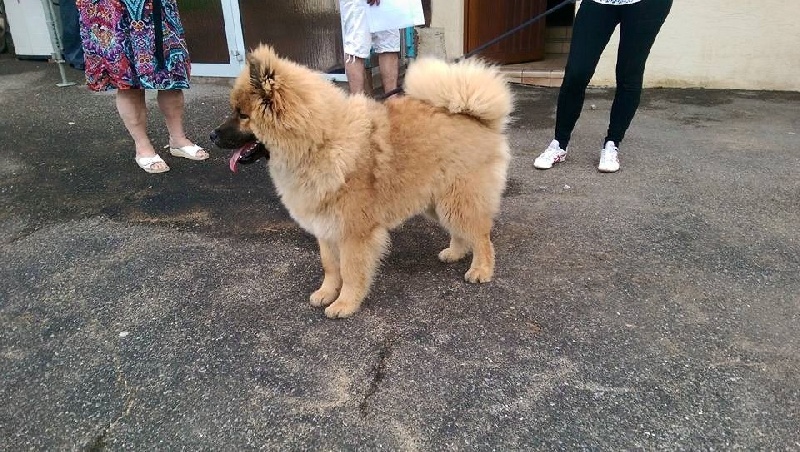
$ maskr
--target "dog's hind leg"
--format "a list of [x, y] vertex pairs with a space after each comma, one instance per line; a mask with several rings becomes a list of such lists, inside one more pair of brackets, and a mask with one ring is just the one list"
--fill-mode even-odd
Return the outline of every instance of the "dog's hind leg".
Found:
[[444, 249], [439, 253], [438, 258], [443, 262], [450, 263], [458, 261], [467, 255], [470, 251], [469, 245], [463, 238], [456, 235], [451, 229], [447, 227], [445, 223], [439, 216], [436, 204], [432, 204], [423, 212], [425, 216], [441, 224], [451, 232], [450, 246]]
[[486, 282], [492, 280], [495, 263], [495, 252], [490, 237], [494, 214], [499, 204], [499, 194], [496, 198], [480, 190], [486, 186], [475, 181], [468, 182], [456, 181], [450, 188], [447, 195], [437, 201], [437, 213], [441, 223], [451, 234], [450, 246], [439, 253], [439, 259], [446, 262], [451, 262], [463, 258], [471, 249], [473, 256], [471, 265], [465, 276], [466, 280], [473, 283]]
[[486, 231], [475, 235], [472, 239], [473, 243], [473, 257], [471, 265], [465, 276], [465, 280], [472, 283], [482, 283], [491, 281], [493, 275], [495, 264], [495, 252], [490, 237], [490, 226]]
[[449, 247], [444, 249], [438, 254], [438, 258], [443, 262], [450, 263], [455, 262], [463, 258], [468, 254], [470, 250], [468, 242], [463, 238], [456, 235], [456, 232], [451, 229], [450, 232], [451, 235]]
[[[465, 280], [472, 283], [482, 283], [491, 281], [494, 272], [495, 262], [495, 251], [490, 236], [492, 221], [490, 216], [483, 214], [473, 215], [463, 223], [452, 224], [451, 234], [455, 234], [451, 240], [451, 246], [440, 253], [439, 257], [443, 260], [441, 255], [456, 257], [460, 251], [462, 257], [467, 253], [460, 250], [471, 249], [473, 255], [471, 265], [465, 276]], [[453, 243], [463, 241], [467, 245], [454, 250]], [[457, 238], [463, 234], [464, 239]]]
[[341, 318], [350, 316], [357, 311], [368, 292], [374, 275], [382, 257], [388, 248], [389, 236], [387, 229], [376, 229], [371, 232], [361, 235], [345, 237], [339, 244], [342, 282], [342, 287], [338, 297], [332, 304], [325, 309], [325, 314], [330, 318]]
[[336, 298], [342, 285], [342, 281], [340, 269], [339, 252], [335, 242], [318, 239], [321, 260], [324, 272], [324, 277], [320, 288], [310, 295], [310, 303], [316, 307], [326, 306], [333, 302]]

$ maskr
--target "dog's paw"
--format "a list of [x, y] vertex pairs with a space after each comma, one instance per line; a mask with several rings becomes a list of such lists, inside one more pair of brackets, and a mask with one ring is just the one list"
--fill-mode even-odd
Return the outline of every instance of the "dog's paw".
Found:
[[345, 318], [350, 316], [359, 310], [360, 304], [349, 301], [339, 299], [325, 309], [325, 315], [329, 318], [333, 319], [338, 318]]
[[335, 300], [338, 295], [338, 291], [326, 288], [321, 288], [311, 294], [310, 299], [311, 306], [318, 307], [326, 306], [330, 304]]
[[471, 283], [481, 283], [490, 282], [493, 275], [493, 271], [489, 269], [483, 268], [478, 268], [474, 267], [469, 269], [465, 275], [465, 280]]
[[438, 257], [440, 261], [447, 263], [452, 263], [457, 261], [465, 257], [467, 253], [464, 251], [455, 250], [451, 247], [449, 247], [444, 249], [439, 253]]

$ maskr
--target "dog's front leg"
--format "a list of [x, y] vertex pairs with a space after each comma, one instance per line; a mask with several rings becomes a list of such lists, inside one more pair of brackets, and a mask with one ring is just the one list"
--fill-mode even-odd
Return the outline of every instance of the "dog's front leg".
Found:
[[324, 272], [324, 277], [320, 288], [310, 295], [310, 303], [316, 307], [326, 306], [332, 303], [338, 296], [342, 283], [340, 268], [339, 250], [336, 242], [320, 239], [318, 239], [321, 261]]
[[388, 231], [384, 229], [376, 229], [369, 233], [362, 235], [349, 236], [343, 239], [339, 245], [342, 281], [342, 288], [336, 301], [326, 308], [325, 313], [329, 318], [340, 318], [347, 317], [358, 311], [362, 302], [369, 290], [372, 280], [381, 258], [388, 248], [389, 236]]

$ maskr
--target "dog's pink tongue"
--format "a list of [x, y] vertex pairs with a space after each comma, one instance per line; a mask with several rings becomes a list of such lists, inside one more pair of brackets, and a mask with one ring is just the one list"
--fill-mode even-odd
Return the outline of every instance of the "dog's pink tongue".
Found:
[[229, 166], [231, 171], [235, 173], [237, 172], [237, 168], [238, 160], [240, 157], [243, 151], [247, 146], [244, 146], [234, 151], [229, 160]]

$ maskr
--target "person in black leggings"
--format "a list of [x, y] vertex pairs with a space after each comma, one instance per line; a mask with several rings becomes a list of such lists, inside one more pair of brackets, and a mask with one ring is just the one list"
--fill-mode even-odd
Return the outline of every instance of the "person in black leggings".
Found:
[[570, 51], [558, 99], [554, 139], [547, 148], [533, 163], [537, 169], [548, 169], [565, 159], [571, 135], [583, 107], [586, 89], [595, 71], [601, 55], [616, 27], [620, 25], [620, 34], [616, 73], [616, 90], [611, 110], [609, 127], [604, 142], [598, 167], [600, 172], [615, 172], [619, 169], [618, 148], [639, 106], [645, 67], [651, 48], [671, 8], [672, 0], [584, 0], [575, 17]]

